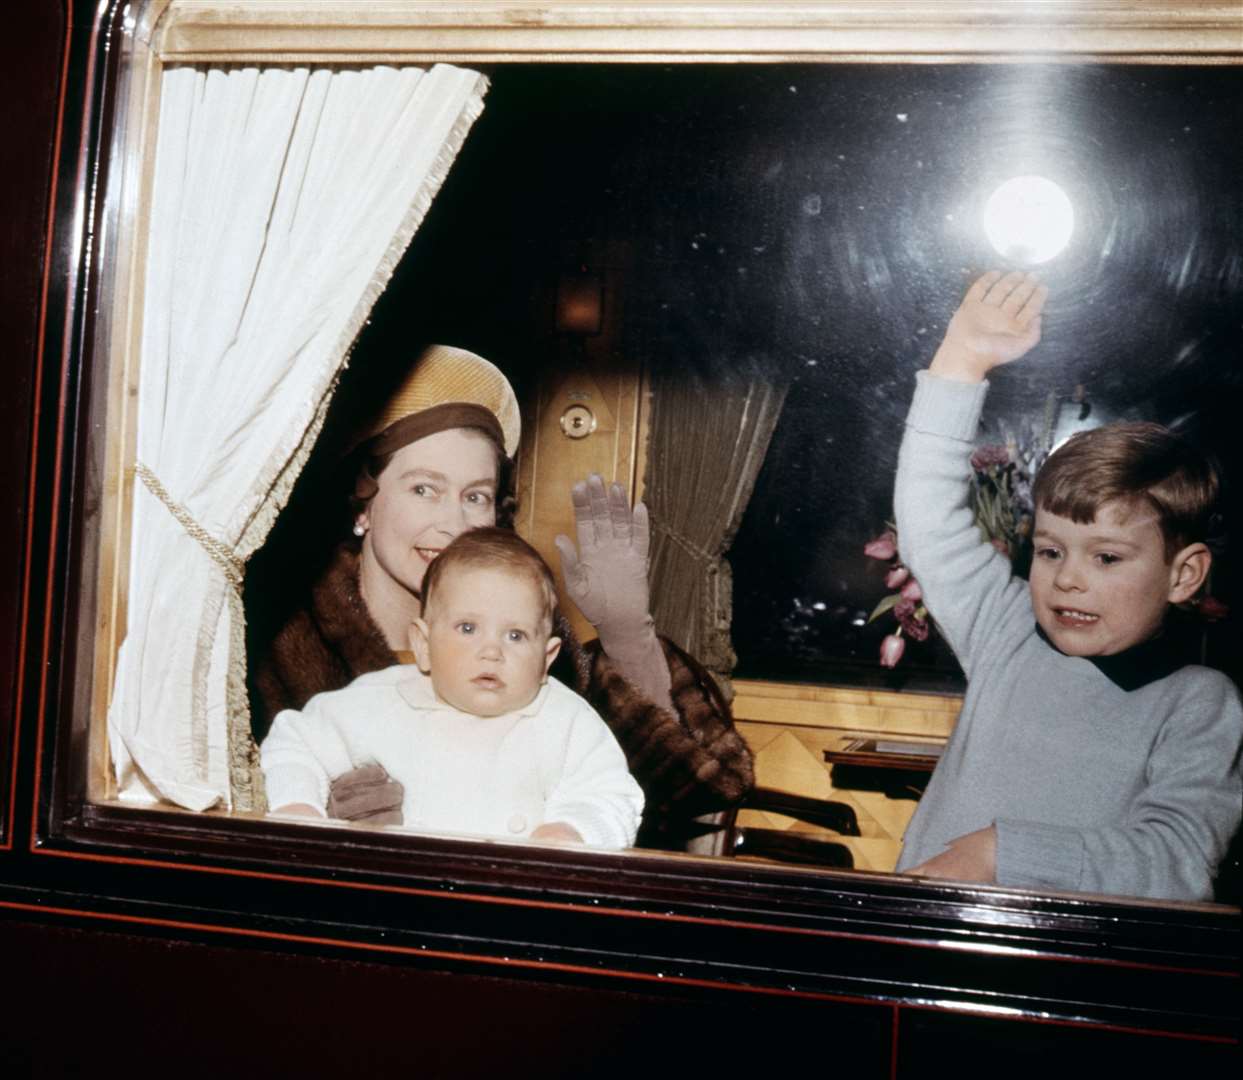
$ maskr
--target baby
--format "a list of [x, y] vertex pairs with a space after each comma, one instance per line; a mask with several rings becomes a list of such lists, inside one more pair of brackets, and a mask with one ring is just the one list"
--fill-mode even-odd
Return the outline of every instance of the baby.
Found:
[[423, 612], [410, 628], [410, 644], [417, 661], [359, 677], [344, 689], [314, 696], [301, 711], [280, 712], [261, 748], [271, 813], [325, 817], [331, 779], [364, 764], [376, 763], [404, 786], [403, 821], [417, 831], [572, 841], [618, 849], [633, 844], [643, 807], [643, 796], [610, 729], [582, 698], [546, 674], [562, 643], [552, 633], [556, 598], [552, 574], [538, 553], [511, 531], [484, 527], [458, 536], [429, 566], [423, 584]]

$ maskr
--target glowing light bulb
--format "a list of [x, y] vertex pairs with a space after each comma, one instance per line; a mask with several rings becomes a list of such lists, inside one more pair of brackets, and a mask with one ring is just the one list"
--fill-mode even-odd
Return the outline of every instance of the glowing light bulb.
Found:
[[990, 196], [984, 208], [982, 222], [986, 236], [998, 253], [1010, 261], [1031, 264], [1045, 263], [1060, 253], [1068, 244], [1074, 229], [1074, 211], [1069, 198], [1060, 186], [1045, 177], [1024, 174], [1005, 181]]

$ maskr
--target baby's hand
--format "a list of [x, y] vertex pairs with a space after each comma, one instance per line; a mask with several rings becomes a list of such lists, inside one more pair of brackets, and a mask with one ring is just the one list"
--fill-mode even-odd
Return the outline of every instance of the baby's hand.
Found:
[[944, 340], [928, 370], [943, 377], [968, 382], [981, 382], [994, 367], [1019, 359], [1040, 341], [1041, 315], [1049, 290], [1031, 275], [1015, 271], [1004, 275], [997, 271], [989, 271], [972, 285], [951, 320]]
[[297, 816], [323, 819], [325, 815], [322, 810], [309, 804], [303, 803], [290, 803], [267, 811], [269, 815], [280, 816]]
[[549, 840], [563, 842], [583, 843], [583, 837], [573, 826], [562, 822], [547, 822], [536, 827], [531, 834], [531, 839]]

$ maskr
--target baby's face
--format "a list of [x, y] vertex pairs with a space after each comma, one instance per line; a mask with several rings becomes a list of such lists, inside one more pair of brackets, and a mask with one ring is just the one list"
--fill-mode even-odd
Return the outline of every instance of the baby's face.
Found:
[[1157, 634], [1171, 599], [1177, 599], [1177, 561], [1166, 562], [1163, 535], [1152, 511], [1114, 502], [1104, 504], [1091, 524], [1081, 524], [1041, 509], [1037, 510], [1033, 540], [1034, 556], [1030, 579], [1030, 592], [1038, 623], [1058, 649], [1069, 656], [1112, 656]]
[[469, 714], [486, 717], [498, 716], [521, 708], [533, 701], [560, 647], [560, 638], [550, 638], [540, 591], [534, 581], [505, 569], [461, 567], [441, 576], [424, 616], [411, 628], [411, 645], [422, 669], [429, 672], [438, 698]]

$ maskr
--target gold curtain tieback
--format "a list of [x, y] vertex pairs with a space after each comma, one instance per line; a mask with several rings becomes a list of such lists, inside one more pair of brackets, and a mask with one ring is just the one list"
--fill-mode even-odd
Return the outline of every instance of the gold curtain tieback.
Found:
[[692, 541], [673, 531], [663, 524], [653, 521], [650, 528], [663, 535], [693, 558], [704, 563], [713, 563], [719, 558], [719, 554], [711, 552], [699, 546]]
[[153, 472], [141, 462], [136, 462], [134, 471], [146, 487], [166, 508], [191, 537], [196, 540], [208, 555], [219, 567], [235, 590], [241, 592], [246, 564], [236, 555], [231, 547], [219, 540], [198, 523], [184, 506], [173, 499]]

